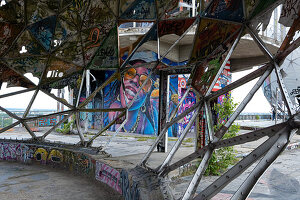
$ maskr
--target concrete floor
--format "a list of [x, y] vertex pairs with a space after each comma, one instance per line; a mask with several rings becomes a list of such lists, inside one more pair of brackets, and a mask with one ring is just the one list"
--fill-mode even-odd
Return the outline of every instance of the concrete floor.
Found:
[[123, 199], [121, 196], [107, 186], [98, 182], [72, 174], [66, 171], [54, 169], [46, 166], [28, 165], [21, 164], [14, 162], [8, 162], [0, 161], [0, 200], [71, 200], [119, 200]]
[[[34, 166], [35, 170], [27, 166], [21, 165], [14, 163], [0, 163], [0, 199], [91, 199], [116, 199], [109, 190], [103, 191], [98, 189], [102, 187], [96, 187], [87, 180], [86, 182], [80, 177], [75, 177], [65, 172], [59, 173], [48, 169], [44, 169]], [[290, 186], [285, 187], [280, 178], [283, 175], [288, 178], [287, 182], [291, 183], [290, 185], [298, 185], [300, 180], [299, 166], [300, 160], [295, 158], [300, 157], [300, 149], [291, 151], [287, 151], [282, 154], [257, 185], [250, 197], [252, 199], [300, 199], [300, 193], [298, 193], [298, 189], [292, 188], [292, 194], [290, 191]], [[154, 141], [152, 138], [147, 140], [139, 140], [140, 135], [121, 134], [111, 139], [111, 133], [106, 136], [102, 136], [96, 139], [94, 143], [95, 146], [105, 146], [110, 139], [110, 143], [106, 146], [105, 150], [113, 156], [108, 160], [123, 160], [135, 165], [139, 162]], [[245, 175], [228, 185], [222, 192], [219, 197], [214, 198], [214, 200], [221, 199], [226, 199], [232, 195], [234, 191], [249, 172], [248, 170]], [[79, 141], [78, 135], [73, 135], [63, 136], [56, 133], [52, 133], [46, 138], [52, 141], [58, 141], [70, 143], [75, 143]], [[242, 155], [250, 152], [265, 140], [265, 138], [253, 142], [235, 146], [237, 153]], [[174, 193], [177, 197], [181, 196], [187, 187], [191, 177], [185, 177], [174, 183]], [[194, 151], [193, 142], [183, 145], [175, 155], [172, 163], [186, 156]], [[155, 168], [159, 166], [167, 155], [162, 153], [154, 152], [148, 163], [150, 167]], [[29, 137], [28, 133], [14, 129], [15, 130], [1, 134], [0, 138], [17, 138], [19, 139]], [[274, 125], [274, 121], [239, 121], [239, 125], [262, 127]], [[212, 183], [217, 177], [204, 177], [203, 181], [200, 185], [197, 192], [201, 191], [205, 185]], [[282, 194], [290, 198], [277, 197], [276, 188], [283, 190]], [[295, 135], [290, 143], [300, 143], [300, 135]], [[19, 168], [25, 170], [20, 179], [17, 174], [13, 175], [13, 169], [20, 174], [23, 170], [15, 170]], [[179, 175], [180, 170], [174, 170], [171, 176], [175, 176]], [[175, 141], [169, 141], [168, 150], [170, 150]], [[2, 174], [11, 173], [10, 176], [2, 178]], [[243, 134], [247, 132], [242, 130], [239, 134]], [[8, 178], [17, 176], [16, 180]], [[84, 185], [91, 185], [85, 189]], [[271, 177], [278, 177], [273, 180]], [[37, 133], [37, 135], [42, 135], [42, 133]], [[59, 178], [64, 176], [68, 176], [65, 178]], [[38, 175], [34, 174], [36, 170]], [[291, 178], [288, 174], [292, 174]], [[58, 178], [55, 182], [54, 178]], [[37, 188], [37, 191], [32, 190]], [[34, 173], [32, 175], [25, 175]], [[50, 195], [55, 194], [55, 196]]]

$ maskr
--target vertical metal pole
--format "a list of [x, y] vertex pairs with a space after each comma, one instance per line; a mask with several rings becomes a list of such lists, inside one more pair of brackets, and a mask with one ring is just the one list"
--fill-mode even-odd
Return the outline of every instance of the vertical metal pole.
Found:
[[278, 26], [277, 22], [278, 23], [277, 17], [278, 19], [278, 12], [277, 8], [275, 8], [274, 13], [274, 40], [277, 41], [277, 35], [278, 31], [277, 33]]
[[[168, 79], [167, 76], [168, 76], [166, 72], [162, 71], [160, 71], [160, 75], [159, 94], [159, 115], [158, 134], [157, 134], [158, 136], [163, 133], [162, 132], [165, 126], [167, 118], [167, 95], [169, 95], [167, 92]], [[166, 152], [166, 137], [163, 137], [161, 141], [158, 143], [157, 148], [158, 152]]]
[[275, 124], [277, 124], [277, 123], [278, 117], [277, 119], [278, 113], [278, 87], [276, 87], [276, 99], [275, 112]]
[[[57, 112], [60, 112], [60, 102], [57, 101]], [[59, 88], [57, 91], [57, 96], [59, 99], [61, 95], [61, 91]], [[60, 122], [60, 115], [59, 115], [56, 117], [58, 122], [59, 120]]]
[[76, 103], [76, 107], [78, 107], [80, 99], [80, 97], [82, 90], [85, 77], [86, 70], [85, 72], [84, 70], [82, 77], [80, 86], [77, 99]]
[[194, 0], [192, 0], [192, 17], [196, 16], [195, 15], [196, 10], [195, 5], [196, 1]]
[[[90, 70], [87, 70], [86, 73], [86, 97], [87, 99], [90, 95]], [[85, 127], [84, 131], [85, 133], [88, 132], [89, 122], [88, 118], [89, 116], [88, 117], [89, 113], [87, 111], [85, 114], [85, 123], [84, 127]], [[87, 107], [88, 108], [90, 103], [91, 102], [88, 102]]]
[[[63, 89], [65, 88], [61, 89], [61, 98], [64, 99], [65, 89]], [[64, 104], [60, 103], [61, 109], [61, 111], [64, 111]], [[60, 120], [62, 120], [64, 116], [62, 115], [60, 115]]]
[[[73, 100], [74, 96], [74, 89], [71, 89], [70, 87], [69, 94], [69, 104], [73, 106], [74, 102], [74, 98]], [[68, 119], [68, 122], [70, 122], [74, 119], [73, 118], [71, 115]]]

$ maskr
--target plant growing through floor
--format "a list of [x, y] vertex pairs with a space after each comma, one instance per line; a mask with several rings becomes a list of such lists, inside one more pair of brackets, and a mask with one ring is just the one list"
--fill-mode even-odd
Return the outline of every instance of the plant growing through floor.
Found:
[[61, 129], [59, 128], [56, 129], [57, 132], [64, 134], [72, 134], [72, 129], [74, 128], [75, 122], [74, 124], [74, 119], [72, 119], [72, 120], [68, 122], [66, 121], [63, 125], [63, 127]]
[[[223, 148], [217, 149], [214, 151], [210, 160], [207, 168], [205, 172], [205, 175], [219, 175], [226, 170], [229, 166], [234, 164], [237, 160], [235, 157], [234, 151], [233, 147], [225, 147]], [[214, 107], [215, 110], [218, 115], [218, 120], [217, 125], [213, 126], [215, 131], [219, 129], [228, 118], [234, 111], [238, 104], [233, 102], [233, 99], [229, 97], [225, 97], [222, 104], [215, 104]], [[223, 136], [223, 139], [226, 139], [231, 138], [236, 136], [240, 129], [240, 126], [237, 124], [232, 124], [229, 129], [227, 133]]]

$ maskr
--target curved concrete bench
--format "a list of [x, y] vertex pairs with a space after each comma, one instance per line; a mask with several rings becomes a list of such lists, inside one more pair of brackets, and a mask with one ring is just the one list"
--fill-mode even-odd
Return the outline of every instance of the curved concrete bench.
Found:
[[101, 182], [107, 185], [122, 195], [127, 200], [149, 200], [170, 199], [167, 194], [163, 194], [163, 187], [162, 181], [157, 178], [156, 174], [150, 172], [143, 168], [134, 166], [134, 164], [123, 161], [110, 160], [106, 153], [102, 154], [94, 155], [86, 153], [85, 149], [76, 150], [76, 148], [64, 147], [63, 145], [43, 144], [38, 144], [23, 141], [11, 140], [0, 140], [0, 160], [9, 161], [15, 161], [27, 164], [38, 164], [65, 169], [72, 172]]

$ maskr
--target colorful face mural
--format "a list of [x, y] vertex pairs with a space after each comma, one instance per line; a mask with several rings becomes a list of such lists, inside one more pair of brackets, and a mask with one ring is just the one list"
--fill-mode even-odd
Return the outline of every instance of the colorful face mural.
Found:
[[[119, 85], [118, 87], [113, 87], [109, 90], [110, 94], [116, 92], [115, 98], [109, 106], [109, 108], [117, 108], [126, 107], [133, 99], [142, 85], [147, 80], [147, 81], [129, 110], [128, 115], [128, 121], [125, 125], [123, 129], [124, 132], [128, 132], [144, 134], [152, 134], [156, 133], [157, 127], [158, 93], [155, 88], [154, 84], [156, 81], [156, 77], [150, 77], [149, 81], [147, 79], [149, 75], [150, 70], [142, 66], [142, 64], [146, 63], [145, 61], [138, 59], [129, 62], [128, 68], [124, 74], [123, 79], [124, 85], [117, 83], [113, 83]], [[117, 112], [110, 112], [108, 117], [110, 122], [117, 117], [121, 113]], [[119, 123], [111, 128], [112, 131], [114, 131], [119, 127]], [[138, 65], [142, 67], [133, 68]], [[157, 83], [156, 87], [158, 87]]]

